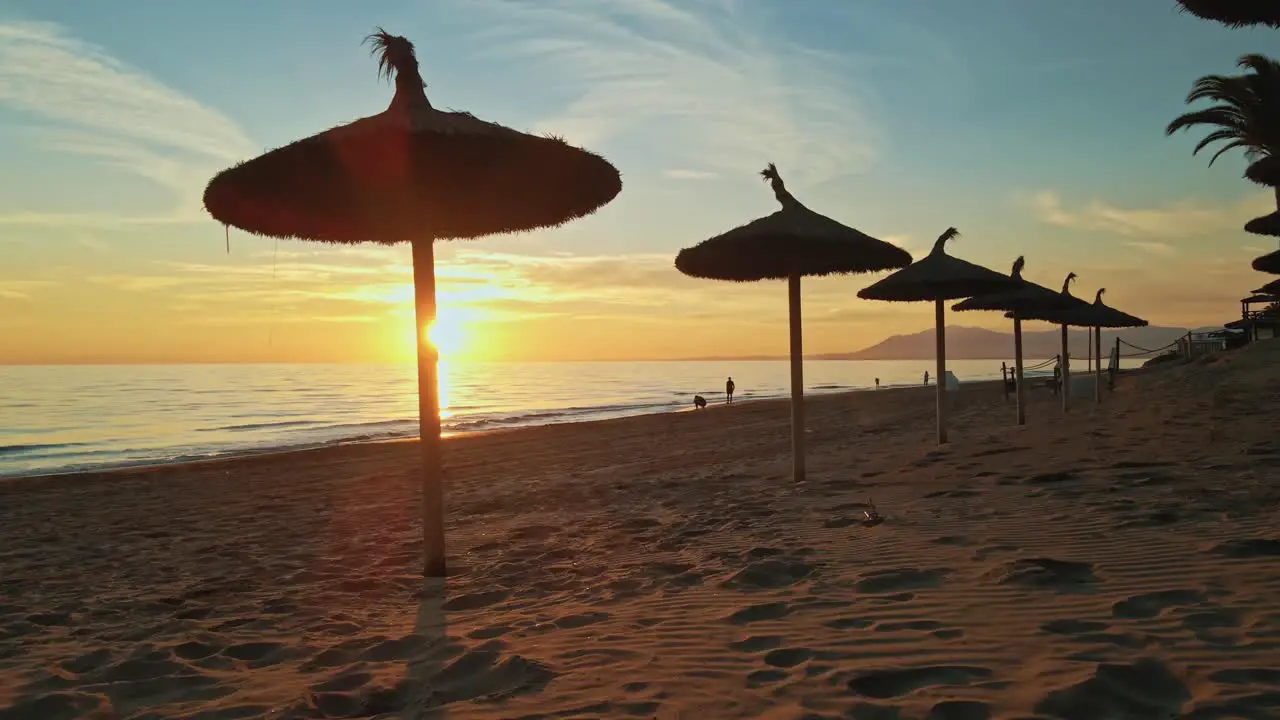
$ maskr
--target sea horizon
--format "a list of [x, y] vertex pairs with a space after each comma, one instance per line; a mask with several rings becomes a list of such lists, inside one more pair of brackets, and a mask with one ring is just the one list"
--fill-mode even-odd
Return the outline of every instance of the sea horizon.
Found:
[[[0, 385], [10, 389], [0, 401], [0, 477], [57, 474], [194, 461], [356, 442], [417, 438], [417, 377], [412, 363], [184, 363], [180, 364], [112, 364], [12, 365], [0, 367]], [[789, 397], [789, 362], [771, 360], [705, 361], [605, 361], [441, 363], [442, 431], [448, 436], [541, 425], [590, 421], [691, 409], [695, 393], [714, 403], [724, 402], [724, 379], [732, 374], [738, 387], [735, 400], [748, 401]], [[921, 385], [924, 372], [935, 373], [933, 360], [805, 360], [805, 394], [874, 390], [877, 377], [883, 389]], [[963, 383], [1000, 378], [1000, 364], [992, 360], [951, 359], [947, 368]], [[1136, 367], [1141, 361], [1134, 359], [1121, 367]], [[1028, 358], [1027, 367], [1046, 361]]]

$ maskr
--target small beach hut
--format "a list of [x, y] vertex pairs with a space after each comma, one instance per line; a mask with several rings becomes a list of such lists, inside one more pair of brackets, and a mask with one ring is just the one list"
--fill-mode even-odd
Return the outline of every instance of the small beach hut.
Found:
[[951, 308], [956, 311], [972, 311], [976, 310], [1003, 311], [1013, 320], [1015, 355], [1015, 389], [1017, 409], [1017, 425], [1026, 424], [1023, 373], [1022, 318], [1029, 310], [1063, 310], [1085, 305], [1084, 301], [1073, 297], [1065, 297], [1061, 294], [1043, 286], [1024, 280], [1021, 274], [1025, 264], [1024, 256], [1019, 256], [1013, 263], [1010, 278], [1017, 283], [1016, 287], [1007, 291], [973, 297], [962, 301]]
[[1178, 0], [1178, 4], [1185, 11], [1199, 18], [1219, 22], [1230, 27], [1242, 27], [1261, 24], [1280, 28], [1280, 6], [1273, 0]]
[[415, 296], [423, 498], [424, 575], [438, 577], [446, 574], [436, 351], [426, 335], [436, 316], [433, 241], [463, 239], [556, 226], [592, 213], [621, 192], [621, 174], [605, 159], [555, 138], [530, 135], [459, 112], [437, 110], [427, 99], [414, 47], [407, 39], [378, 30], [367, 39], [378, 57], [380, 74], [394, 80], [395, 93], [387, 110], [291, 143], [217, 174], [208, 184], [203, 197], [206, 209], [219, 222], [258, 235], [336, 243], [411, 243]]
[[771, 163], [760, 174], [770, 183], [781, 210], [680, 251], [674, 262], [680, 272], [693, 277], [739, 282], [784, 279], [788, 281], [793, 463], [793, 480], [804, 481], [805, 472], [801, 277], [873, 272], [904, 267], [911, 263], [910, 255], [900, 248], [872, 237], [807, 208], [788, 191], [775, 166]]
[[947, 443], [945, 400], [945, 384], [941, 380], [946, 377], [945, 342], [945, 301], [965, 298], [1016, 289], [1018, 283], [1010, 277], [949, 255], [945, 251], [945, 243], [959, 236], [958, 230], [952, 226], [941, 234], [926, 257], [858, 292], [858, 296], [864, 299], [898, 302], [918, 302], [931, 301], [935, 304], [936, 365], [937, 439], [939, 444]]

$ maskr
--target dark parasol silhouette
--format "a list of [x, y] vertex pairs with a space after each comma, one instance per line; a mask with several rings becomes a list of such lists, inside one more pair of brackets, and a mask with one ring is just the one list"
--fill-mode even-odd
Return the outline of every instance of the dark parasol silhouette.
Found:
[[945, 403], [946, 367], [945, 350], [945, 301], [1017, 289], [1019, 281], [991, 270], [948, 255], [945, 251], [945, 243], [959, 236], [958, 230], [952, 226], [942, 233], [926, 257], [858, 292], [860, 298], [886, 301], [913, 302], [931, 301], [935, 303], [937, 406], [937, 437], [939, 444], [947, 443]]
[[1261, 272], [1272, 274], [1280, 274], [1280, 250], [1277, 250], [1254, 259], [1251, 265], [1254, 270]]
[[1245, 231], [1254, 234], [1268, 236], [1280, 237], [1280, 210], [1251, 220], [1244, 227]]
[[872, 237], [811, 210], [798, 201], [786, 188], [775, 166], [771, 163], [760, 174], [769, 182], [782, 208], [774, 213], [680, 251], [675, 260], [675, 267], [684, 274], [700, 278], [745, 282], [772, 279], [788, 280], [792, 413], [793, 479], [801, 482], [805, 477], [802, 324], [800, 290], [802, 277], [871, 272], [904, 267], [911, 263], [910, 255], [900, 248]]
[[1272, 281], [1253, 291], [1252, 292], [1259, 295], [1267, 295], [1280, 297], [1280, 279]]
[[1013, 264], [1010, 278], [1018, 283], [1014, 289], [970, 298], [954, 305], [952, 309], [956, 311], [972, 311], [977, 310], [1004, 311], [1013, 321], [1015, 352], [1015, 390], [1017, 406], [1017, 425], [1026, 424], [1023, 366], [1022, 318], [1030, 310], [1064, 310], [1085, 305], [1084, 301], [1063, 295], [1050, 289], [1023, 279], [1021, 274], [1025, 264], [1024, 256], [1019, 256]]
[[465, 239], [555, 226], [592, 213], [621, 192], [621, 175], [607, 160], [555, 138], [530, 135], [479, 119], [468, 113], [436, 110], [427, 99], [414, 48], [407, 39], [378, 30], [367, 38], [378, 58], [380, 74], [395, 81], [395, 95], [386, 111], [307, 137], [217, 174], [203, 193], [206, 208], [216, 220], [254, 234], [335, 243], [412, 243], [418, 351], [419, 411], [423, 469], [424, 574], [443, 577], [445, 562], [436, 350], [425, 333], [436, 316], [433, 241], [445, 239]]
[[1202, 19], [1219, 22], [1230, 27], [1243, 27], [1260, 24], [1280, 28], [1280, 6], [1272, 0], [1177, 0], [1182, 10]]

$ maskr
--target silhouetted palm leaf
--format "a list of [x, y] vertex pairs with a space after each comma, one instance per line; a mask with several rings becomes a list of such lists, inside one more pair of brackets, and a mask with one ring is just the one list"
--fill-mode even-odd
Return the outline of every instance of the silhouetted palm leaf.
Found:
[[1221, 143], [1209, 162], [1210, 166], [1227, 151], [1240, 148], [1250, 160], [1280, 153], [1280, 63], [1260, 54], [1250, 54], [1240, 58], [1237, 64], [1245, 72], [1239, 76], [1207, 75], [1196, 80], [1186, 99], [1188, 104], [1204, 101], [1216, 103], [1212, 106], [1180, 115], [1167, 126], [1166, 134], [1171, 135], [1181, 130], [1204, 125], [1214, 127], [1194, 148], [1193, 155], [1215, 144]]

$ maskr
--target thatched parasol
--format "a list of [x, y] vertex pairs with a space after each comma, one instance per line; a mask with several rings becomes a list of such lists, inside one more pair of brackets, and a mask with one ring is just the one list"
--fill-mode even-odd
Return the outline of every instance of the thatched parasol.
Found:
[[792, 411], [793, 479], [801, 482], [805, 475], [804, 452], [803, 368], [800, 277], [871, 272], [904, 267], [911, 263], [910, 255], [905, 251], [808, 209], [787, 190], [775, 166], [771, 163], [760, 174], [768, 180], [782, 209], [774, 213], [680, 251], [674, 262], [680, 272], [694, 277], [741, 282], [778, 279], [788, 280]]
[[1253, 260], [1251, 265], [1254, 270], [1271, 274], [1280, 274], [1280, 249], [1259, 257]]
[[441, 577], [445, 572], [436, 350], [426, 337], [436, 312], [433, 240], [462, 239], [555, 226], [591, 213], [614, 198], [622, 190], [619, 172], [603, 158], [554, 138], [529, 135], [460, 112], [437, 111], [427, 99], [412, 43], [379, 29], [368, 38], [379, 61], [379, 73], [395, 80], [395, 95], [386, 111], [305, 138], [219, 173], [206, 187], [203, 203], [219, 222], [259, 235], [340, 243], [412, 243], [418, 347], [419, 410], [423, 468], [424, 573]]
[[1280, 237], [1280, 210], [1251, 220], [1244, 227], [1245, 231], [1252, 234], [1268, 236]]
[[1267, 155], [1249, 165], [1244, 174], [1245, 178], [1258, 184], [1274, 188], [1280, 187], [1280, 156]]
[[1230, 27], [1241, 27], [1262, 24], [1280, 28], [1280, 6], [1273, 0], [1177, 0], [1183, 10], [1203, 19], [1220, 22]]
[[924, 258], [858, 292], [858, 296], [865, 299], [906, 302], [933, 301], [935, 305], [937, 402], [937, 436], [939, 444], [946, 443], [945, 402], [946, 366], [945, 357], [945, 310], [944, 301], [994, 293], [1018, 288], [1018, 282], [1012, 278], [946, 254], [944, 246], [947, 241], [959, 236], [959, 232], [953, 226], [940, 235], [930, 253]]
[[[1069, 397], [1070, 364], [1068, 340], [1068, 326], [1090, 327], [1091, 323], [1087, 321], [1082, 322], [1080, 317], [1073, 314], [1088, 307], [1087, 303], [1076, 298], [1070, 292], [1070, 285], [1078, 277], [1072, 271], [1066, 277], [1059, 295], [1071, 306], [1070, 310], [1064, 311], [1051, 308], [1027, 308], [1018, 314], [1024, 319], [1050, 322], [1061, 326], [1061, 354], [1060, 358], [1063, 412], [1067, 412], [1070, 406]], [[1006, 313], [1006, 317], [1012, 318], [1012, 313]]]
[[[1069, 326], [1092, 328], [1094, 344], [1098, 351], [1098, 362], [1095, 366], [1095, 403], [1101, 403], [1101, 375], [1100, 352], [1101, 327], [1114, 328], [1143, 327], [1147, 325], [1147, 321], [1106, 305], [1102, 300], [1106, 288], [1101, 288], [1096, 293], [1094, 302], [1090, 304], [1081, 302], [1077, 305], [1065, 310], [1052, 310], [1035, 312], [1035, 319], [1056, 323], [1062, 325], [1064, 411], [1070, 407], [1066, 397], [1069, 393], [1069, 358], [1067, 346]], [[1070, 296], [1069, 285], [1077, 277], [1071, 272], [1064, 283], [1062, 294]]]
[[1061, 294], [1043, 286], [1024, 280], [1021, 275], [1026, 260], [1020, 255], [1013, 264], [1010, 278], [1018, 283], [1016, 289], [970, 298], [951, 307], [956, 311], [988, 310], [993, 311], [1005, 311], [1013, 321], [1015, 350], [1015, 389], [1017, 404], [1017, 424], [1024, 425], [1026, 421], [1023, 377], [1022, 316], [1029, 310], [1069, 309], [1077, 305], [1084, 305], [1084, 301], [1071, 297], [1065, 297]]
[[1280, 279], [1272, 281], [1253, 291], [1252, 292], [1259, 295], [1276, 296], [1280, 296]]

